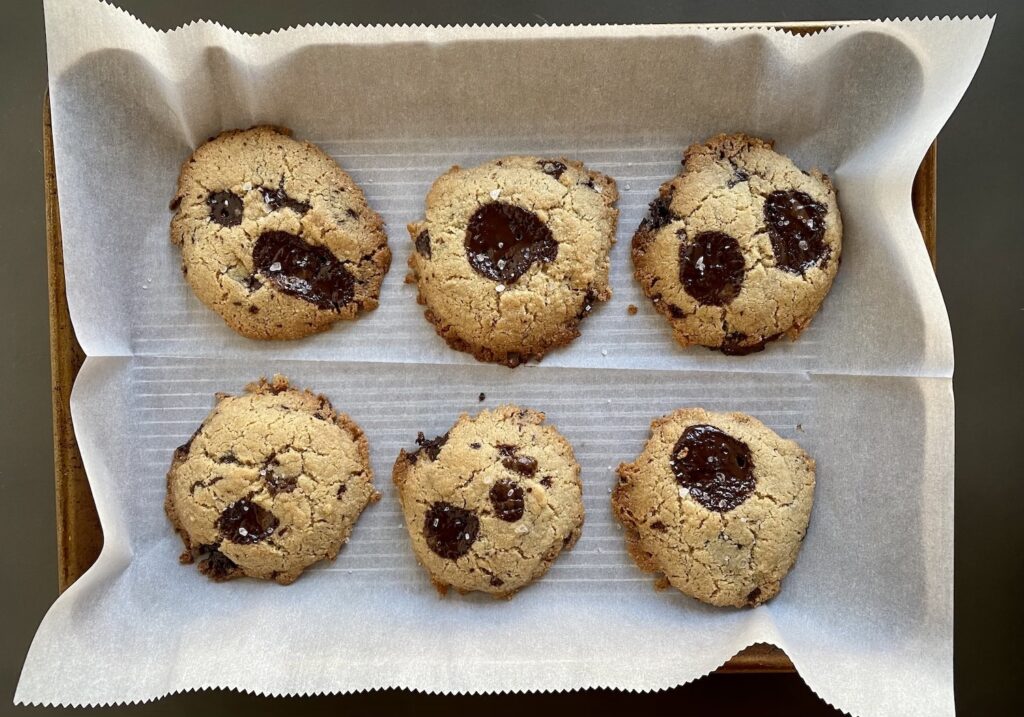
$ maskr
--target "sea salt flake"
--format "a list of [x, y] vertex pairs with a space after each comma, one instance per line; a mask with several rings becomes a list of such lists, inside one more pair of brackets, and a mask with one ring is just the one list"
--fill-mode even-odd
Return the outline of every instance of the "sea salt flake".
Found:
[[282, 266], [280, 262], [274, 262], [267, 268], [273, 272], [277, 272], [282, 270]]
[[684, 487], [680, 487], [678, 491], [680, 497], [686, 497], [688, 496], [690, 492], [688, 488]]
[[492, 200], [497, 200], [501, 194], [501, 190], [499, 189], [495, 189], [490, 191], [490, 196]]
[[496, 292], [500, 293], [504, 291], [506, 287], [505, 286], [504, 284], [497, 284], [495, 288]]

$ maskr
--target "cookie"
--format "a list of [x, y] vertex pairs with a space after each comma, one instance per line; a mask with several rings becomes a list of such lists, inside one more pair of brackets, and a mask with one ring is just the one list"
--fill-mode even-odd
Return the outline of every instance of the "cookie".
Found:
[[428, 441], [420, 432], [415, 451], [400, 451], [392, 475], [416, 558], [426, 569], [438, 591], [444, 594], [451, 586], [460, 592], [479, 591], [506, 598], [544, 574], [561, 551], [572, 547], [580, 535], [584, 518], [580, 469], [570, 445], [551, 425], [544, 425], [545, 414], [509, 404], [473, 417], [463, 414], [449, 432]]
[[313, 144], [292, 139], [288, 130], [261, 125], [244, 131], [226, 131], [199, 147], [183, 165], [172, 204], [171, 239], [182, 251], [182, 272], [198, 298], [221, 316], [231, 328], [246, 337], [260, 339], [294, 339], [325, 330], [336, 321], [355, 318], [360, 312], [377, 307], [382, 280], [391, 263], [382, 218], [368, 206], [362, 191], [332, 159]]
[[774, 597], [796, 559], [808, 525], [815, 484], [815, 463], [795, 442], [783, 439], [756, 419], [741, 413], [716, 413], [697, 408], [680, 409], [651, 423], [651, 436], [636, 461], [618, 466], [618, 483], [612, 494], [612, 510], [624, 528], [628, 551], [641, 569], [662, 574], [659, 586], [671, 585], [685, 594], [712, 605], [740, 607], [758, 605]]
[[682, 173], [662, 185], [633, 238], [632, 253], [636, 278], [659, 312], [667, 318], [677, 341], [684, 346], [697, 344], [738, 356], [761, 350], [767, 342], [785, 336], [794, 339], [807, 327], [828, 293], [839, 266], [842, 246], [842, 224], [835, 191], [828, 176], [817, 171], [803, 172], [790, 159], [774, 151], [772, 142], [741, 134], [717, 136], [686, 149]]
[[425, 317], [452, 348], [473, 354], [478, 360], [514, 366], [568, 343], [579, 335], [579, 324], [598, 304], [611, 298], [608, 280], [610, 249], [614, 241], [618, 212], [613, 206], [618, 196], [614, 180], [573, 160], [514, 156], [497, 159], [473, 168], [454, 167], [435, 181], [426, 198], [426, 218], [408, 225], [414, 247], [409, 259], [412, 280], [418, 284], [418, 301], [426, 306]]
[[373, 486], [368, 447], [363, 431], [345, 414], [336, 412], [325, 397], [290, 388], [286, 377], [276, 376], [247, 386], [242, 396], [217, 395], [217, 404], [187, 443], [175, 450], [167, 481], [166, 513], [185, 545], [181, 563], [198, 562], [199, 571], [216, 580], [247, 576], [290, 584], [310, 565], [324, 559], [334, 559], [350, 535], [363, 509], [380, 498]]

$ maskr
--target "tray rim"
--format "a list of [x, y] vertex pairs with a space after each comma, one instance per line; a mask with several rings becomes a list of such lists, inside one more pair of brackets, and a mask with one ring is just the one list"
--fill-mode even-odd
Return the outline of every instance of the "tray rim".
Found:
[[[59, 592], [63, 592], [91, 567], [100, 553], [103, 543], [102, 531], [76, 440], [70, 410], [70, 397], [75, 378], [85, 357], [75, 335], [69, 314], [66, 294], [58, 196], [54, 161], [49, 91], [43, 98], [43, 149], [51, 372], [52, 427], [53, 433]], [[911, 197], [914, 213], [934, 269], [936, 262], [936, 200], [937, 142], [933, 142], [924, 156], [913, 183]], [[795, 667], [786, 654], [773, 644], [757, 643], [739, 652], [715, 671], [719, 673], [795, 673]], [[832, 24], [774, 23], [778, 27], [802, 34], [828, 28]]]

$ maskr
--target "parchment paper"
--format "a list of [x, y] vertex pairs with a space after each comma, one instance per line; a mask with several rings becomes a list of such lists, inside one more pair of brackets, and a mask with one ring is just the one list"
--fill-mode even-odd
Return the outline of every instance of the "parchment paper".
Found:
[[[189, 688], [224, 687], [274, 694], [338, 692], [394, 686], [439, 692], [562, 689], [603, 686], [649, 691], [704, 675], [753, 641], [779, 644], [817, 694], [846, 711], [862, 715], [952, 714], [952, 347], [946, 313], [909, 203], [911, 182], [924, 151], [967, 88], [991, 31], [991, 19], [853, 23], [804, 37], [762, 27], [649, 26], [499, 27], [307, 27], [250, 37], [204, 22], [164, 33], [151, 30], [118, 9], [90, 0], [46, 3], [51, 100], [69, 302], [77, 334], [89, 357], [76, 383], [72, 406], [78, 440], [105, 531], [99, 562], [53, 605], [33, 642], [14, 700], [23, 703], [91, 705], [146, 700]], [[180, 275], [166, 211], [181, 163], [195, 146], [221, 128], [280, 123], [327, 149], [361, 184], [386, 221], [394, 260], [375, 313], [314, 338], [288, 343], [251, 342], [236, 336], [193, 297]], [[622, 216], [612, 263], [613, 300], [584, 322], [580, 339], [534, 366], [509, 369], [484, 365], [446, 348], [424, 319], [404, 278], [409, 245], [404, 223], [419, 217], [428, 183], [446, 168], [511, 152], [574, 156], [617, 178]], [[845, 228], [843, 266], [822, 311], [802, 338], [741, 359], [678, 346], [632, 281], [628, 241], [659, 184], [675, 173], [684, 146], [714, 133], [742, 130], [770, 137], [799, 164], [828, 170], [838, 186]], [[185, 441], [212, 406], [212, 395], [276, 371], [325, 394], [366, 429], [382, 502], [367, 510], [337, 562], [317, 567], [288, 588], [245, 580], [215, 585], [175, 560], [181, 546], [162, 513], [164, 477], [174, 447]], [[818, 485], [811, 525], [800, 559], [775, 600], [752, 611], [713, 610], [671, 591], [656, 592], [628, 558], [608, 505], [614, 466], [639, 452], [652, 418], [685, 404], [749, 412], [803, 445], [818, 460]], [[506, 603], [475, 596], [438, 598], [412, 556], [389, 481], [393, 458], [417, 433], [443, 432], [460, 414], [507, 401], [542, 409], [574, 445], [583, 468], [587, 519], [582, 539], [542, 580]]]

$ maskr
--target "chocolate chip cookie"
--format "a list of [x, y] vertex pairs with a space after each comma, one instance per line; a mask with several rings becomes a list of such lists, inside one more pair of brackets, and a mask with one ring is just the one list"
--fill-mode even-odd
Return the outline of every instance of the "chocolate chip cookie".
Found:
[[414, 246], [409, 261], [426, 317], [452, 348], [473, 354], [478, 360], [515, 366], [572, 341], [579, 333], [579, 323], [599, 304], [612, 296], [608, 286], [609, 252], [614, 239], [618, 213], [613, 205], [618, 196], [614, 180], [575, 161], [511, 155], [468, 169], [456, 166], [436, 180], [426, 198], [426, 218], [408, 226]]
[[412, 452], [401, 451], [394, 466], [393, 476], [415, 555], [442, 594], [451, 586], [460, 592], [479, 591], [506, 598], [544, 574], [561, 551], [572, 547], [580, 535], [584, 518], [580, 469], [570, 445], [553, 426], [544, 424], [545, 414], [508, 405], [470, 417], [464, 413], [446, 434], [427, 440], [421, 433]]
[[217, 395], [216, 406], [188, 442], [176, 449], [167, 478], [166, 514], [186, 546], [180, 562], [198, 561], [199, 570], [216, 581], [245, 576], [291, 583], [309, 566], [323, 559], [333, 559], [347, 541], [362, 510], [380, 498], [373, 486], [367, 441], [361, 429], [345, 414], [336, 412], [325, 397], [290, 388], [286, 377], [276, 376], [247, 386], [242, 396]]
[[642, 570], [663, 574], [661, 585], [671, 585], [685, 594], [712, 605], [740, 607], [758, 605], [774, 597], [796, 559], [808, 525], [815, 484], [815, 463], [795, 442], [783, 439], [756, 419], [741, 413], [712, 413], [699, 408], [680, 409], [651, 423], [651, 437], [636, 461], [618, 466], [619, 481], [612, 495], [613, 511], [625, 530], [627, 549]]
[[741, 134], [720, 135], [686, 149], [682, 173], [664, 184], [634, 236], [632, 250], [636, 278], [659, 312], [666, 316], [680, 345], [703, 345], [730, 354], [746, 354], [763, 349], [765, 343], [784, 335], [794, 340], [808, 325], [828, 293], [839, 266], [842, 241], [842, 224], [835, 191], [829, 177], [816, 170], [803, 172], [788, 158], [774, 151], [772, 142]]
[[182, 249], [182, 271], [198, 298], [219, 314], [231, 328], [246, 337], [261, 339], [294, 339], [324, 330], [336, 321], [355, 318], [360, 312], [377, 307], [381, 284], [391, 259], [381, 217], [368, 206], [362, 191], [334, 161], [315, 145], [291, 138], [288, 130], [261, 125], [244, 131], [226, 131], [199, 147], [182, 167], [172, 207], [171, 241]]

